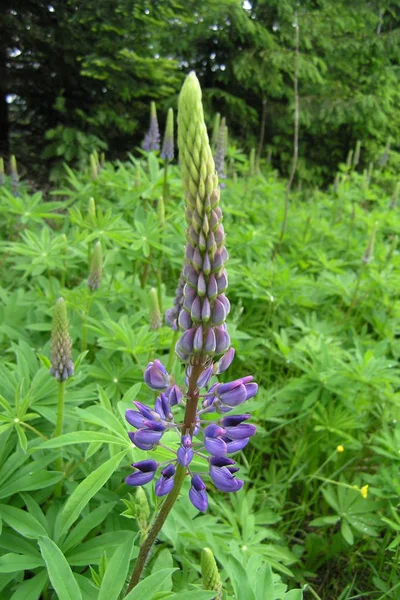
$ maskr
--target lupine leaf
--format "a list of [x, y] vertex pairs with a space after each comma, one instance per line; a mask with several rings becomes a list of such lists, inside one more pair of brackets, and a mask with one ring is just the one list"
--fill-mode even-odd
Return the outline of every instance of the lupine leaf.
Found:
[[41, 553], [46, 563], [48, 574], [53, 587], [57, 594], [59, 600], [82, 600], [81, 592], [70, 567], [65, 557], [57, 545], [47, 537], [40, 537], [38, 541]]

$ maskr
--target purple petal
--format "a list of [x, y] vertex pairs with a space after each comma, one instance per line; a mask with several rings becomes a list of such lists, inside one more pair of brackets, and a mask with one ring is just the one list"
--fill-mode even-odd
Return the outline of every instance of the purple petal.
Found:
[[209, 279], [208, 285], [207, 288], [207, 295], [210, 300], [212, 300], [217, 297], [218, 292], [218, 288], [217, 283], [215, 278], [212, 274]]
[[219, 457], [226, 455], [227, 451], [227, 444], [220, 438], [213, 438], [205, 437], [204, 441], [204, 445], [206, 449], [211, 455]]
[[151, 459], [147, 459], [149, 460], [140, 461], [132, 464], [132, 466], [138, 469], [143, 472], [148, 472], [153, 471], [155, 472], [158, 468], [158, 463]]
[[170, 408], [169, 401], [166, 395], [167, 394], [161, 393], [157, 398], [155, 402], [155, 410], [162, 420], [167, 420], [171, 418], [172, 416]]
[[216, 339], [215, 334], [213, 328], [209, 328], [207, 332], [207, 334], [204, 349], [206, 354], [214, 354], [214, 353], [216, 349]]
[[232, 440], [237, 440], [245, 438], [248, 438], [252, 436], [256, 433], [256, 429], [255, 425], [249, 424], [240, 424], [235, 426], [229, 427], [226, 428], [226, 435]]
[[140, 429], [131, 435], [130, 433], [128, 434], [130, 438], [135, 445], [141, 449], [148, 450], [153, 448], [153, 446], [159, 442], [164, 432], [153, 431], [149, 429]]
[[181, 404], [183, 399], [183, 394], [179, 387], [176, 385], [174, 385], [168, 389], [166, 393], [167, 393], [170, 405], [171, 406], [173, 406], [177, 404]]
[[201, 313], [201, 318], [203, 322], [208, 322], [210, 318], [211, 314], [211, 311], [209, 299], [206, 296], [204, 299], [202, 308]]
[[175, 468], [173, 464], [168, 464], [161, 472], [162, 475], [166, 478], [170, 478], [174, 476], [175, 474]]
[[222, 326], [218, 326], [214, 328], [216, 340], [216, 354], [225, 353], [229, 349], [230, 345], [230, 337], [226, 330]]
[[125, 418], [128, 423], [134, 427], [138, 428], [143, 427], [143, 423], [145, 419], [140, 413], [132, 409], [128, 409], [125, 413]]
[[206, 285], [203, 273], [200, 273], [197, 284], [197, 292], [200, 297], [204, 297], [206, 293]]
[[249, 438], [245, 438], [237, 440], [231, 441], [226, 437], [227, 438], [223, 440], [226, 442], [227, 450], [227, 454], [233, 453], [237, 452], [241, 450], [248, 444], [249, 440]]
[[147, 419], [152, 420], [153, 420], [158, 417], [157, 413], [156, 413], [149, 407], [137, 401], [133, 401], [133, 403], [141, 414]]
[[215, 423], [211, 423], [211, 424], [207, 426], [204, 430], [204, 435], [207, 437], [214, 438], [219, 437], [225, 434], [225, 429]]
[[216, 374], [219, 374], [223, 372], [228, 369], [231, 364], [233, 360], [235, 355], [235, 351], [234, 348], [230, 348], [221, 358], [218, 362], [217, 365], [217, 369]]
[[171, 492], [174, 486], [174, 479], [172, 478], [166, 478], [162, 476], [161, 476], [156, 483], [155, 488], [155, 494], [159, 497], [163, 496]]
[[153, 479], [155, 475], [154, 471], [150, 472], [146, 472], [136, 471], [136, 472], [132, 474], [125, 478], [125, 482], [129, 485], [134, 486], [139, 486], [144, 485], [149, 482]]
[[217, 279], [218, 293], [221, 294], [227, 289], [228, 285], [228, 279], [226, 271], [224, 270], [221, 275]]
[[244, 414], [240, 415], [235, 415], [224, 417], [220, 420], [222, 427], [233, 427], [237, 425], [238, 425], [244, 421], [249, 419], [252, 416], [249, 414]]
[[194, 475], [191, 480], [191, 487], [189, 492], [189, 496], [192, 503], [199, 511], [204, 512], [207, 510], [208, 504], [208, 500], [206, 492], [206, 487], [204, 483], [199, 475]]
[[256, 383], [250, 383], [246, 385], [246, 393], [247, 391], [246, 400], [247, 400], [253, 397], [257, 394], [258, 390], [258, 384]]
[[214, 303], [212, 311], [212, 324], [215, 325], [220, 325], [225, 322], [227, 313], [226, 312], [224, 304], [217, 298]]
[[231, 472], [225, 467], [218, 467], [210, 466], [210, 476], [215, 486], [220, 490], [224, 492], [235, 492], [241, 489], [244, 482], [240, 480], [235, 479]]
[[191, 328], [184, 332], [180, 339], [179, 339], [177, 344], [183, 352], [187, 354], [191, 354], [193, 351], [193, 344], [196, 331], [196, 329], [195, 328]]
[[200, 388], [206, 387], [208, 385], [209, 381], [213, 374], [213, 365], [209, 365], [211, 366], [209, 367], [203, 371], [203, 372], [199, 377], [197, 381], [197, 386]]
[[202, 350], [203, 346], [203, 333], [202, 326], [201, 326], [197, 328], [194, 338], [193, 343], [193, 348], [195, 352], [199, 352]]
[[220, 398], [221, 402], [230, 406], [236, 406], [244, 402], [247, 398], [247, 393], [246, 388], [242, 383], [240, 385], [234, 388], [234, 389], [223, 394], [218, 394]]
[[164, 389], [168, 387], [169, 380], [169, 376], [165, 368], [159, 360], [155, 360], [154, 362], [150, 362], [145, 371], [144, 376], [144, 381], [151, 389], [158, 390]]
[[178, 324], [181, 329], [186, 330], [190, 329], [192, 326], [192, 322], [191, 315], [184, 309], [182, 309], [179, 314], [178, 320]]
[[194, 452], [192, 448], [185, 448], [182, 446], [178, 449], [177, 453], [177, 457], [179, 462], [183, 467], [187, 467], [189, 465], [193, 458], [194, 454]]

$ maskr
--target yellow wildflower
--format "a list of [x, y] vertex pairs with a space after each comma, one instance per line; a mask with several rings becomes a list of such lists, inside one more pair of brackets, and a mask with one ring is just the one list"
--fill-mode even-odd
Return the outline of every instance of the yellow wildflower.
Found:
[[368, 488], [369, 488], [368, 484], [361, 487], [360, 492], [363, 498], [366, 499], [368, 495]]
[[340, 453], [344, 452], [344, 446], [342, 445], [338, 445], [336, 449], [338, 453]]

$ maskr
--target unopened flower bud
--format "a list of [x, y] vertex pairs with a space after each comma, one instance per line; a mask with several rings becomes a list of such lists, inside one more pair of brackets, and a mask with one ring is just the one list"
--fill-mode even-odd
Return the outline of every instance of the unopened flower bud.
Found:
[[155, 288], [151, 288], [149, 294], [150, 313], [149, 317], [149, 321], [150, 329], [154, 331], [160, 329], [162, 325], [162, 321], [157, 291]]
[[151, 389], [156, 390], [163, 390], [167, 388], [169, 384], [169, 376], [165, 368], [157, 358], [154, 362], [150, 362], [147, 367], [144, 374], [144, 381]]
[[220, 600], [222, 596], [222, 587], [221, 580], [216, 562], [214, 556], [212, 552], [209, 548], [204, 548], [201, 555], [201, 569], [203, 584], [204, 589], [209, 590], [213, 590], [217, 592], [216, 600]]
[[74, 374], [74, 365], [72, 361], [72, 345], [69, 333], [66, 304], [62, 297], [56, 303], [53, 315], [51, 342], [51, 363], [50, 374], [54, 376], [58, 381], [63, 382]]

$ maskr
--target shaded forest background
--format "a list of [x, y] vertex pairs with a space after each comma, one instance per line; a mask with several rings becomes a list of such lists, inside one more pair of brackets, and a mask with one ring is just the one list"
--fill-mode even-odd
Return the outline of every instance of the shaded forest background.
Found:
[[217, 110], [226, 116], [232, 141], [246, 151], [259, 144], [261, 117], [265, 111], [266, 123], [262, 157], [269, 157], [274, 167], [287, 175], [292, 154], [294, 109], [293, 86], [296, 17], [300, 28], [299, 63], [300, 134], [298, 179], [320, 185], [331, 180], [332, 174], [358, 139], [363, 143], [361, 163], [386, 160], [390, 148], [391, 170], [400, 171], [400, 1], [290, 0], [161, 0], [51, 0], [51, 4], [37, 0], [5, 0], [0, 18], [0, 156], [17, 155], [20, 169], [32, 179], [45, 177], [57, 162], [64, 160], [73, 165], [86, 160], [92, 150], [104, 151], [109, 159], [123, 157], [140, 144], [148, 124], [150, 100], [156, 100], [162, 127], [168, 106], [176, 107], [177, 95], [186, 73], [194, 69], [201, 79], [209, 123]]

